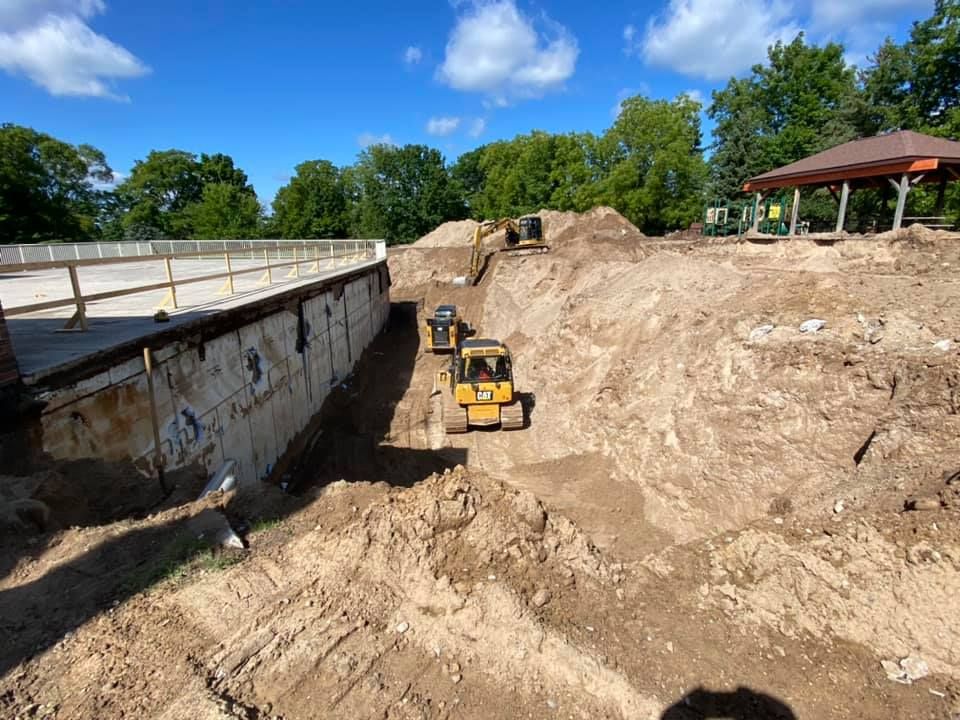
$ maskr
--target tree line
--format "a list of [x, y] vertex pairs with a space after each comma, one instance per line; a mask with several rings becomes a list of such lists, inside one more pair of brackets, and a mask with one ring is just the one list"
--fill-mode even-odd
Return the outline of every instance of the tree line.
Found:
[[[852, 139], [906, 128], [955, 139], [960, 133], [960, 0], [937, 0], [931, 17], [915, 23], [903, 44], [887, 38], [861, 70], [847, 63], [840, 43], [811, 44], [803, 34], [769, 49], [767, 60], [714, 92], [707, 107], [685, 93], [670, 101], [637, 95], [624, 101], [615, 120], [605, 132], [556, 134], [537, 131], [484, 145], [448, 163], [439, 150], [422, 145], [374, 145], [360, 152], [354, 164], [341, 168], [322, 158], [301, 163], [265, 211], [246, 175], [227, 154], [194, 154], [180, 150], [152, 151], [118, 183], [102, 152], [88, 145], [72, 145], [30, 128], [10, 124], [0, 125], [0, 243], [23, 243], [62, 240], [185, 238], [306, 238], [379, 237], [392, 243], [412, 241], [447, 220], [516, 216], [545, 208], [583, 211], [601, 203], [614, 207], [646, 233], [657, 234], [684, 227], [701, 218], [706, 202], [737, 199], [745, 179]], [[889, 199], [879, 192], [857, 192], [847, 216], [862, 225], [886, 211]], [[831, 219], [836, 212], [828, 193], [805, 192], [804, 216], [814, 221]], [[934, 194], [921, 190], [910, 195], [918, 214], [929, 214]], [[700, 114], [704, 111], [715, 124], [709, 148], [703, 145]], [[947, 196], [947, 212], [954, 217], [960, 212], [960, 193], [955, 186]]]

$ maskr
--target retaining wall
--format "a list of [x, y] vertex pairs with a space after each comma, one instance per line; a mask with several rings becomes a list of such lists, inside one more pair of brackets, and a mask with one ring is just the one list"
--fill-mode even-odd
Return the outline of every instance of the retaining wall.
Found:
[[[389, 276], [384, 262], [345, 277], [301, 287], [233, 313], [224, 312], [179, 331], [176, 340], [158, 335], [152, 344], [153, 376], [165, 470], [200, 464], [211, 474], [228, 458], [237, 461], [240, 484], [265, 478], [300, 430], [320, 408], [331, 389], [347, 377], [364, 350], [386, 322], [389, 311]], [[56, 459], [98, 458], [107, 461], [131, 460], [147, 473], [153, 464], [154, 446], [149, 389], [142, 355], [128, 356], [81, 379], [66, 381], [37, 395], [46, 403], [41, 415], [43, 450]]]

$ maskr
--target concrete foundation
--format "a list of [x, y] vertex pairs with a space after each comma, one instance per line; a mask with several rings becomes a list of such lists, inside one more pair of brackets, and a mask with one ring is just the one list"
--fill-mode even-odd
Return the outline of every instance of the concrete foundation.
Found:
[[79, 363], [72, 362], [68, 371], [49, 373], [31, 393], [44, 404], [40, 417], [43, 450], [55, 459], [99, 458], [105, 462], [131, 460], [146, 473], [151, 473], [155, 455], [154, 429], [142, 347], [150, 347], [153, 361], [153, 381], [164, 469], [169, 470], [200, 464], [211, 475], [225, 460], [236, 460], [240, 485], [266, 478], [293, 439], [319, 410], [331, 389], [346, 379], [362, 353], [387, 320], [389, 309], [389, 277], [384, 261], [334, 278], [329, 278], [179, 326]]

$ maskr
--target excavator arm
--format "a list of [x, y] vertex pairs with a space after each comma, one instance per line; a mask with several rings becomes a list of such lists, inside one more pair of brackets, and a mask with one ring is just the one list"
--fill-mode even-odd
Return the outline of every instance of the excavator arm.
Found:
[[483, 238], [502, 229], [506, 229], [510, 232], [518, 233], [518, 227], [515, 221], [509, 218], [500, 219], [500, 220], [484, 222], [478, 225], [474, 233], [469, 277], [474, 278], [478, 276], [483, 257], [482, 248], [482, 242]]

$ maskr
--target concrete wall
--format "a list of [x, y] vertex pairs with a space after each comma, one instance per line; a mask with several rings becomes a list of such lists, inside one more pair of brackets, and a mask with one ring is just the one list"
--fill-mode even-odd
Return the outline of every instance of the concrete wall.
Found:
[[[389, 276], [383, 263], [350, 280], [305, 287], [279, 307], [229, 330], [203, 330], [200, 340], [171, 342], [153, 350], [155, 382], [165, 467], [169, 470], [200, 462], [211, 474], [227, 459], [237, 460], [241, 484], [265, 478], [296, 435], [320, 409], [329, 392], [349, 374], [362, 353], [387, 320], [389, 309]], [[134, 460], [145, 472], [151, 467], [154, 446], [147, 380], [142, 357], [134, 357], [79, 381], [45, 392], [42, 419], [43, 449], [57, 459], [96, 457], [108, 461]]]
[[16, 384], [19, 379], [19, 373], [13, 347], [5, 321], [2, 305], [0, 305], [0, 392], [5, 388]]

